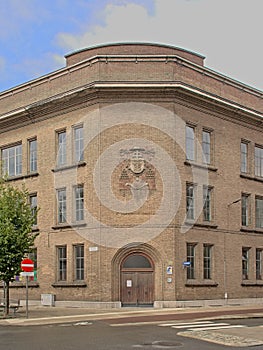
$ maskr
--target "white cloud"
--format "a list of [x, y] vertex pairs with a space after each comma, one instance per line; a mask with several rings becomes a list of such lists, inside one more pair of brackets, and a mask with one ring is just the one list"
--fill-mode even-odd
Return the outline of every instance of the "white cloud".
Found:
[[141, 41], [160, 42], [170, 44], [191, 50], [207, 56], [207, 66], [246, 83], [263, 88], [263, 75], [261, 67], [262, 55], [261, 38], [262, 28], [261, 15], [263, 8], [262, 0], [154, 0], [155, 10], [151, 13], [144, 7], [130, 1], [125, 4], [108, 4], [104, 10], [104, 25], [86, 26], [86, 30], [78, 35], [63, 33], [58, 34], [57, 39], [60, 46], [70, 51], [100, 43], [127, 41]]

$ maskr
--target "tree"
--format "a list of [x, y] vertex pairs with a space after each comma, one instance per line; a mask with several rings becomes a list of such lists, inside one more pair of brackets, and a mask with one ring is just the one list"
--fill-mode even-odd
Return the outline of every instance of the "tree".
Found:
[[15, 276], [21, 272], [21, 262], [26, 255], [32, 251], [37, 233], [32, 233], [32, 228], [38, 211], [32, 211], [29, 201], [29, 194], [23, 185], [21, 189], [19, 189], [1, 179], [0, 184], [0, 280], [4, 281], [5, 294], [4, 292], [5, 302], [5, 306], [4, 315], [7, 316], [9, 312], [9, 284], [13, 281]]

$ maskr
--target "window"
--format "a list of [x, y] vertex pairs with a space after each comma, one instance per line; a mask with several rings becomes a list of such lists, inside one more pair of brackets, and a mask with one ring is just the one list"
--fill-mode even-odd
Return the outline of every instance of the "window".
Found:
[[203, 217], [204, 221], [211, 221], [211, 202], [212, 192], [212, 188], [205, 186], [203, 188], [203, 204], [204, 202], [203, 209]]
[[186, 159], [189, 160], [195, 160], [195, 135], [194, 137], [195, 132], [194, 127], [188, 126], [186, 126]]
[[57, 159], [57, 164], [58, 166], [62, 166], [66, 164], [67, 160], [66, 149], [66, 132], [64, 131], [60, 131], [62, 132], [58, 132], [57, 135], [58, 140], [57, 141], [58, 148]]
[[187, 261], [191, 263], [190, 264], [187, 268], [187, 279], [194, 279], [195, 277], [195, 250], [196, 244], [191, 243], [187, 243]]
[[37, 140], [35, 139], [33, 140], [29, 140], [29, 172], [32, 173], [37, 171]]
[[241, 169], [240, 169], [242, 173], [247, 173], [248, 171], [248, 144], [244, 142], [241, 142], [241, 150], [240, 148], [241, 154]]
[[66, 221], [66, 189], [61, 189], [57, 190], [57, 201], [58, 209], [57, 207], [58, 217], [58, 223], [65, 223]]
[[75, 151], [74, 157], [74, 161], [77, 162], [83, 161], [84, 157], [84, 146], [83, 131], [83, 127], [82, 126], [74, 128], [74, 153]]
[[255, 202], [256, 210], [256, 227], [259, 228], [263, 228], [263, 197], [256, 197], [256, 204]]
[[211, 162], [211, 133], [208, 131], [203, 130], [202, 137], [202, 144], [203, 158], [203, 162], [207, 164], [210, 164]]
[[263, 250], [261, 249], [256, 249], [256, 278], [257, 280], [261, 280], [262, 278], [262, 254]]
[[249, 195], [247, 194], [242, 194], [241, 201], [241, 222], [242, 226], [248, 226], [249, 224]]
[[255, 147], [255, 176], [263, 177], [263, 148], [257, 147]]
[[186, 205], [187, 219], [192, 220], [193, 220], [195, 216], [194, 207], [194, 185], [192, 184], [187, 184], [186, 187]]
[[84, 245], [82, 244], [78, 245], [75, 245], [74, 248], [74, 259], [75, 263], [74, 276], [74, 280], [84, 280]]
[[204, 267], [203, 265], [204, 270], [203, 271], [203, 275], [204, 279], [211, 279], [212, 271], [212, 245], [206, 244], [204, 244], [203, 249], [203, 261]]
[[57, 261], [58, 263], [57, 268], [58, 266], [57, 277], [58, 281], [66, 281], [67, 279], [67, 247], [65, 246], [60, 246], [62, 247], [57, 247]]
[[243, 280], [247, 280], [248, 279], [248, 275], [249, 259], [249, 248], [242, 248], [242, 276]]
[[31, 194], [29, 198], [30, 202], [30, 206], [32, 213], [32, 214], [34, 217], [34, 221], [33, 225], [36, 226], [37, 224], [37, 195], [35, 194]]
[[79, 185], [74, 188], [75, 196], [75, 219], [76, 221], [80, 221], [84, 220], [84, 190], [82, 185]]
[[14, 146], [3, 149], [2, 150], [2, 169], [3, 175], [14, 176], [21, 175], [22, 173], [22, 145], [20, 144], [15, 146]]

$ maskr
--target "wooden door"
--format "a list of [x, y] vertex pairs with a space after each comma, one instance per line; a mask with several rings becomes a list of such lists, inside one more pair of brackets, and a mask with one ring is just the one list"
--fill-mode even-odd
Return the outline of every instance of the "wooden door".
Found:
[[123, 271], [121, 277], [122, 275], [121, 282], [121, 300], [123, 305], [149, 305], [153, 304], [153, 271], [134, 271], [129, 272]]

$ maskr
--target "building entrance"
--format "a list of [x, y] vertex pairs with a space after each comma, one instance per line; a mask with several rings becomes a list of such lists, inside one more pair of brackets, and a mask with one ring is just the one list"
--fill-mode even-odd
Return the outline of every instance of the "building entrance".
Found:
[[153, 264], [150, 259], [146, 256], [138, 253], [129, 255], [124, 259], [121, 265], [121, 299], [122, 305], [128, 306], [152, 305], [154, 300], [154, 271]]

